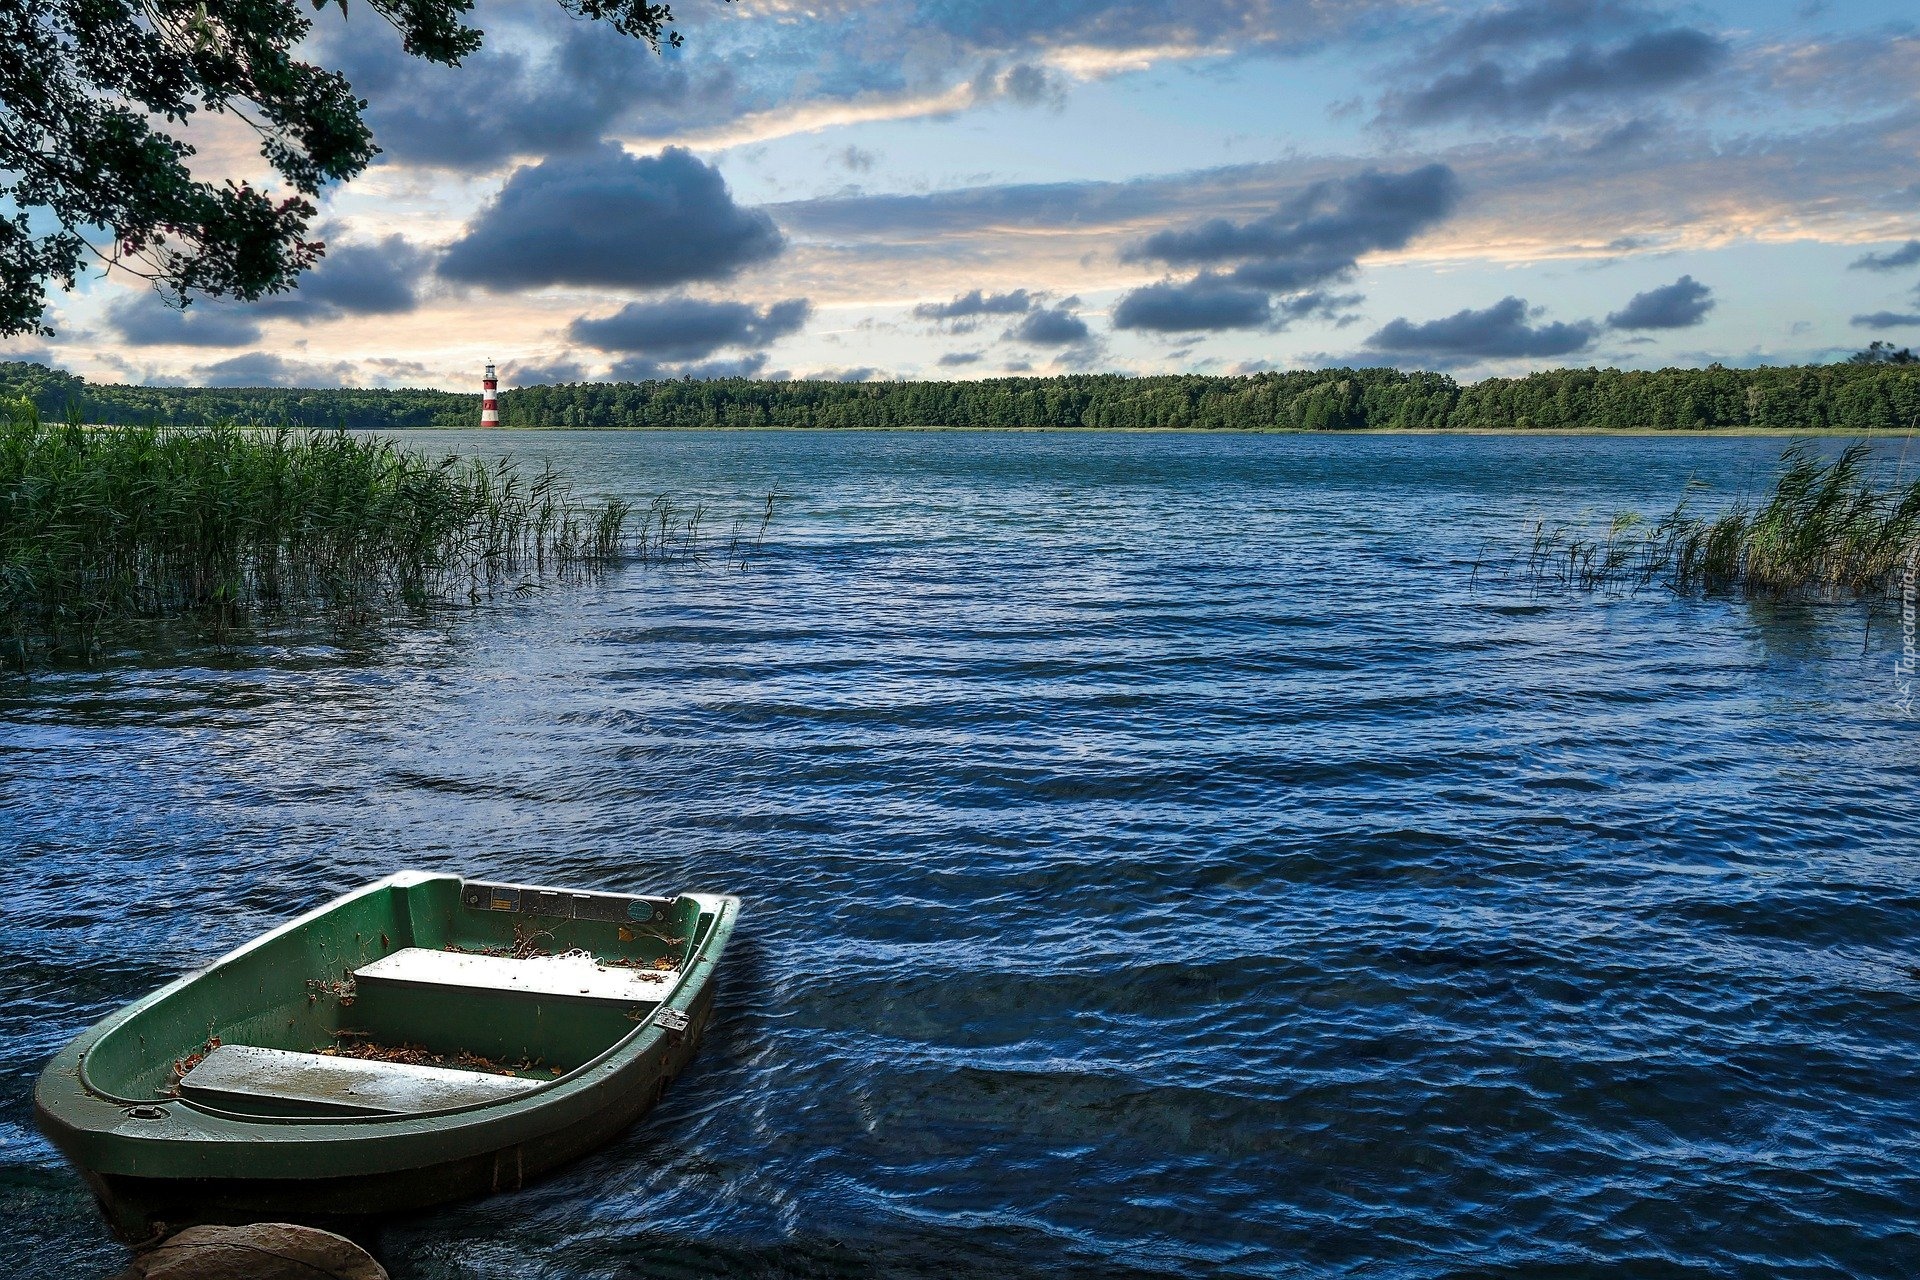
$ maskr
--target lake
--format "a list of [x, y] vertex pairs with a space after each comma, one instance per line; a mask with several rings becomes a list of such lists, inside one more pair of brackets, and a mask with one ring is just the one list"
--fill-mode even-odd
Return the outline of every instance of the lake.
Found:
[[389, 1224], [380, 1249], [395, 1278], [712, 1276], [1908, 1276], [1920, 1270], [1920, 724], [1894, 704], [1898, 618], [1827, 608], [1639, 596], [1538, 598], [1492, 566], [1525, 546], [1532, 518], [1666, 511], [1694, 473], [1758, 492], [1785, 441], [1737, 438], [579, 432], [420, 434], [423, 445], [549, 457], [586, 491], [708, 499], [719, 530], [777, 490], [779, 514], [747, 562], [644, 568], [350, 640], [296, 632], [234, 655], [184, 653], [0, 683], [0, 822], [9, 856], [0, 985], [0, 1219], [35, 1275], [103, 1276], [121, 1264], [78, 1181], [32, 1129], [28, 1092], [43, 1061], [89, 1021], [331, 895], [404, 866], [620, 891], [732, 891], [745, 899], [710, 1038], [654, 1116], [600, 1153], [525, 1192]]

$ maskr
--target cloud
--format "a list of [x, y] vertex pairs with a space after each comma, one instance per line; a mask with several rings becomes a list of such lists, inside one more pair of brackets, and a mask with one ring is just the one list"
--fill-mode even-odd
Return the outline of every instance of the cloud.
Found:
[[828, 368], [807, 373], [801, 376], [803, 381], [824, 382], [855, 383], [864, 382], [876, 378], [883, 371], [871, 366], [859, 366], [850, 368]]
[[339, 387], [354, 382], [355, 368], [349, 361], [325, 365], [293, 360], [268, 352], [250, 352], [213, 363], [195, 366], [192, 371], [193, 384], [211, 387]]
[[1920, 263], [1920, 239], [1907, 241], [1896, 249], [1883, 253], [1869, 253], [1852, 262], [1849, 269], [1888, 272], [1903, 269]]
[[612, 378], [621, 381], [638, 381], [691, 379], [696, 381], [735, 378], [751, 378], [759, 376], [768, 359], [766, 353], [756, 352], [729, 359], [671, 364], [658, 362], [645, 357], [637, 357], [615, 362], [612, 368]]
[[850, 144], [834, 154], [834, 159], [849, 171], [856, 172], [866, 172], [872, 169], [877, 158], [875, 153]]
[[609, 141], [587, 153], [553, 158], [514, 170], [495, 199], [476, 216], [464, 236], [449, 247], [438, 269], [444, 278], [500, 291], [569, 285], [654, 289], [698, 281], [726, 281], [748, 266], [772, 259], [785, 248], [785, 239], [765, 212], [737, 205], [719, 172], [683, 149], [669, 147], [657, 157], [635, 158]]
[[1540, 312], [1518, 297], [1510, 296], [1483, 310], [1464, 309], [1446, 318], [1420, 323], [1397, 317], [1370, 336], [1364, 344], [1368, 350], [1384, 354], [1432, 359], [1446, 363], [1466, 363], [1495, 358], [1542, 358], [1574, 354], [1593, 345], [1598, 329], [1592, 322], [1533, 324], [1528, 322]]
[[1220, 277], [1204, 274], [1189, 282], [1163, 281], [1131, 291], [1120, 299], [1111, 316], [1115, 329], [1178, 333], [1267, 327], [1273, 320], [1272, 304], [1266, 290], [1234, 286]]
[[912, 313], [916, 318], [932, 320], [946, 320], [993, 315], [1020, 314], [1028, 312], [1037, 302], [1024, 288], [1002, 294], [984, 295], [978, 288], [944, 303], [917, 304]]
[[[1887, 221], [1920, 207], [1898, 191], [1920, 145], [1920, 110], [1875, 118], [1745, 135], [1735, 147], [1717, 129], [1672, 127], [1654, 147], [1602, 157], [1583, 154], [1563, 133], [1483, 139], [1449, 148], [1436, 157], [1457, 174], [1463, 195], [1459, 208], [1395, 255], [1410, 262], [1534, 263], [1724, 248], [1730, 241], [1766, 245], [1809, 239], [1852, 246], [1841, 263], [1866, 250], [1862, 238], [1885, 236]], [[792, 261], [818, 305], [898, 295], [901, 280], [932, 279], [920, 296], [963, 292], [985, 278], [1095, 290], [1143, 282], [1093, 273], [1157, 232], [1223, 218], [1236, 225], [1265, 218], [1313, 183], [1349, 177], [1366, 162], [1337, 156], [1315, 156], [1185, 171], [1122, 181], [983, 185], [912, 195], [848, 195], [770, 205], [767, 209], [795, 240]], [[1371, 317], [1364, 333], [1396, 313]]]
[[410, 312], [419, 306], [418, 281], [430, 269], [431, 253], [398, 234], [377, 241], [333, 243], [318, 265], [300, 277], [297, 289], [246, 304], [206, 298], [182, 310], [151, 291], [117, 298], [106, 307], [106, 323], [122, 342], [136, 346], [173, 345], [220, 347], [253, 345], [262, 339], [261, 320], [288, 319], [301, 323], [339, 319], [348, 315], [386, 315]]
[[1463, 119], [1498, 120], [1540, 120], [1561, 110], [1640, 97], [1702, 78], [1727, 60], [1728, 47], [1723, 40], [1695, 28], [1671, 27], [1635, 35], [1604, 50], [1585, 43], [1513, 71], [1488, 58], [1440, 75], [1416, 89], [1390, 93], [1383, 98], [1379, 118], [1384, 123], [1428, 125]]
[[683, 59], [658, 57], [642, 42], [621, 36], [604, 23], [577, 20], [552, 3], [488, 6], [484, 47], [453, 68], [408, 54], [386, 22], [351, 19], [317, 22], [314, 37], [324, 65], [339, 67], [368, 106], [366, 116], [387, 161], [466, 170], [487, 170], [514, 158], [587, 150], [637, 112], [659, 115], [672, 108], [723, 109], [735, 88], [734, 74], [724, 63], [702, 76]]
[[1545, 42], [1557, 42], [1584, 31], [1629, 29], [1646, 24], [1649, 16], [1645, 8], [1606, 0], [1532, 0], [1528, 2], [1494, 9], [1465, 20], [1434, 48], [1428, 61], [1443, 62], [1463, 56], [1481, 55], [1493, 49], [1522, 47]]
[[601, 350], [639, 356], [658, 361], [683, 361], [703, 358], [724, 347], [762, 346], [801, 329], [812, 309], [806, 299], [789, 299], [758, 310], [748, 303], [675, 297], [654, 301], [630, 303], [612, 315], [596, 319], [578, 317], [567, 327], [569, 339]]
[[500, 367], [501, 381], [510, 386], [548, 385], [588, 381], [590, 374], [581, 362], [568, 355], [544, 362], [522, 361], [509, 361]]
[[1276, 319], [1282, 326], [1297, 320], [1312, 318], [1329, 320], [1342, 329], [1361, 318], [1351, 310], [1365, 300], [1360, 294], [1334, 294], [1321, 290], [1317, 290], [1283, 299], [1277, 306]]
[[[356, 373], [357, 385], [383, 387], [427, 387], [446, 377], [444, 370], [436, 370], [419, 361], [384, 357], [361, 360]], [[471, 368], [462, 373], [463, 378], [471, 378]]]
[[[1372, 171], [1311, 183], [1266, 215], [1245, 221], [1217, 218], [1147, 236], [1124, 252], [1123, 260], [1151, 260], [1204, 269], [1184, 283], [1164, 281], [1132, 291], [1122, 298], [1114, 312], [1115, 327], [1171, 332], [1265, 327], [1319, 313], [1327, 306], [1327, 296], [1313, 287], [1352, 274], [1365, 254], [1403, 249], [1416, 235], [1448, 217], [1458, 205], [1460, 182], [1452, 169], [1441, 163], [1399, 173]], [[1306, 296], [1282, 302], [1276, 314], [1270, 294]]]
[[1009, 339], [1034, 345], [1051, 346], [1067, 346], [1088, 341], [1091, 336], [1090, 328], [1083, 319], [1063, 304], [1052, 308], [1040, 308], [1030, 311], [1018, 324], [1006, 331], [1004, 336]]
[[983, 352], [975, 351], [973, 352], [951, 352], [941, 355], [936, 363], [943, 367], [961, 367], [978, 363], [985, 358]]
[[1643, 118], [1635, 117], [1605, 129], [1582, 149], [1582, 154], [1596, 158], [1604, 158], [1642, 151], [1648, 147], [1663, 134], [1663, 126]]
[[980, 86], [983, 96], [990, 92], [995, 92], [1020, 105], [1026, 106], [1051, 105], [1057, 108], [1065, 103], [1065, 84], [1045, 67], [1027, 62], [1015, 65], [996, 78], [988, 76], [988, 83]]
[[1852, 326], [1874, 330], [1883, 330], [1920, 327], [1920, 314], [1882, 311], [1873, 313], [1852, 316], [1851, 322]]
[[106, 310], [106, 324], [125, 343], [136, 346], [171, 345], [221, 347], [250, 345], [258, 341], [262, 332], [256, 319], [230, 306], [207, 300], [184, 309], [171, 306], [155, 292], [147, 291], [113, 300]]
[[41, 345], [21, 345], [14, 341], [0, 341], [0, 362], [38, 364], [51, 368], [57, 367], [55, 354], [51, 349]]
[[1211, 0], [1205, 4], [1183, 3], [1179, 0], [1052, 0], [1040, 5], [1028, 0], [923, 0], [912, 13], [915, 26], [927, 25], [975, 47], [1018, 48], [1039, 44], [1128, 49], [1304, 47], [1365, 21], [1372, 14], [1392, 6], [1362, 1], [1341, 5], [1265, 0]]
[[1118, 182], [1069, 182], [968, 187], [922, 194], [864, 195], [813, 199], [772, 206], [781, 226], [818, 238], [863, 240], [879, 237], [912, 237], [917, 239], [987, 230], [1044, 230], [1082, 226], [1118, 226], [1136, 218], [1162, 216], [1180, 208], [1179, 193], [1205, 185], [1205, 175], [1184, 175], [1178, 178], [1155, 178]]
[[1878, 24], [1863, 31], [1814, 39], [1781, 39], [1756, 49], [1748, 56], [1751, 91], [1773, 106], [1837, 108], [1850, 113], [1909, 104], [1920, 87], [1920, 32], [1888, 24]]
[[387, 315], [411, 312], [419, 306], [419, 283], [431, 270], [432, 253], [397, 234], [372, 242], [332, 243], [318, 265], [301, 277], [296, 292], [274, 295], [246, 308], [254, 315], [291, 318], [301, 322], [336, 319], [346, 315]]
[[[1595, 157], [1570, 150], [1564, 136], [1514, 137], [1454, 146], [1440, 157], [1472, 198], [1409, 244], [1417, 253], [1492, 261], [1525, 261], [1611, 252], [1715, 247], [1724, 243], [1729, 226], [1766, 243], [1789, 238], [1853, 242], [1887, 215], [1920, 207], [1920, 183], [1904, 194], [1887, 175], [1906, 172], [1920, 143], [1920, 111], [1746, 136], [1738, 147], [1708, 129], [1673, 130], [1656, 147]], [[1259, 220], [1298, 196], [1304, 186], [1350, 176], [1354, 162], [1337, 156], [1224, 166], [1127, 180], [985, 185], [911, 195], [834, 196], [768, 206], [782, 227], [804, 241], [810, 268], [897, 282], [902, 271], [965, 261], [971, 270], [1083, 272], [1082, 258], [1136, 252], [1143, 236], [1190, 219]]]
[[1647, 330], [1684, 328], [1699, 324], [1716, 305], [1709, 287], [1697, 282], [1689, 275], [1684, 275], [1673, 284], [1636, 294], [1623, 309], [1608, 315], [1607, 324], [1616, 330]]
[[1360, 256], [1370, 252], [1403, 248], [1415, 235], [1449, 215], [1459, 202], [1459, 181], [1445, 164], [1431, 164], [1401, 174], [1368, 170], [1350, 177], [1313, 183], [1269, 215], [1241, 223], [1218, 217], [1187, 228], [1167, 230], [1150, 235], [1122, 256], [1128, 261], [1157, 260], [1176, 266], [1213, 266], [1238, 260], [1249, 276], [1239, 280], [1277, 291], [1303, 288], [1352, 269]]

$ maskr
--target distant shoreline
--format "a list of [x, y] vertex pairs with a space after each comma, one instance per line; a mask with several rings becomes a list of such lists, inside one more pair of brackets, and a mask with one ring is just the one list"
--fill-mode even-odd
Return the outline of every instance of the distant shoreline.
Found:
[[[595, 424], [581, 429], [1026, 430], [1205, 431], [1431, 434], [1887, 433], [1920, 423], [1920, 364], [1876, 359], [1819, 366], [1659, 370], [1563, 369], [1462, 384], [1446, 374], [1346, 368], [1238, 375], [1160, 375], [1074, 374], [961, 381], [828, 382], [730, 379], [530, 385], [501, 393], [498, 412], [503, 428]], [[85, 420], [137, 424], [252, 423], [381, 430], [479, 427], [480, 397], [425, 389], [175, 388], [95, 384], [46, 366], [0, 361], [0, 399], [29, 400], [48, 421], [79, 413]]]
[[874, 434], [939, 434], [1212, 435], [1235, 436], [1272, 435], [1334, 437], [1373, 436], [1457, 437], [1462, 436], [1560, 437], [1614, 436], [1695, 438], [1712, 437], [1797, 438], [1810, 437], [1905, 438], [1909, 431], [1834, 427], [1779, 428], [1775, 427], [1651, 428], [1481, 428], [1390, 428], [1308, 429], [1300, 428], [1001, 426], [916, 426], [826, 427], [697, 425], [693, 426], [535, 426], [517, 425], [486, 428], [477, 426], [392, 428], [427, 433], [462, 431], [487, 434], [576, 432], [583, 433], [768, 433], [818, 435]]

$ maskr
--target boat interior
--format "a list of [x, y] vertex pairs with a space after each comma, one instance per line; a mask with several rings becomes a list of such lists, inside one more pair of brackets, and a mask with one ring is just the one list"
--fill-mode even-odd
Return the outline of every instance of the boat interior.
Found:
[[175, 1098], [200, 1109], [263, 1121], [420, 1115], [505, 1101], [572, 1074], [638, 1030], [677, 986], [714, 920], [697, 899], [586, 893], [403, 873], [251, 943], [138, 1009], [92, 1044], [80, 1066], [89, 1089], [116, 1100], [140, 1104]]

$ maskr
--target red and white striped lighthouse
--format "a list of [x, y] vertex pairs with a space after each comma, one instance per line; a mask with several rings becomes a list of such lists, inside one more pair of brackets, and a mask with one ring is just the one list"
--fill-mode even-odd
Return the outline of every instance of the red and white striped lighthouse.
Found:
[[490, 361], [486, 365], [483, 383], [483, 403], [480, 426], [484, 428], [490, 428], [499, 426], [497, 390], [498, 382], [494, 363]]

